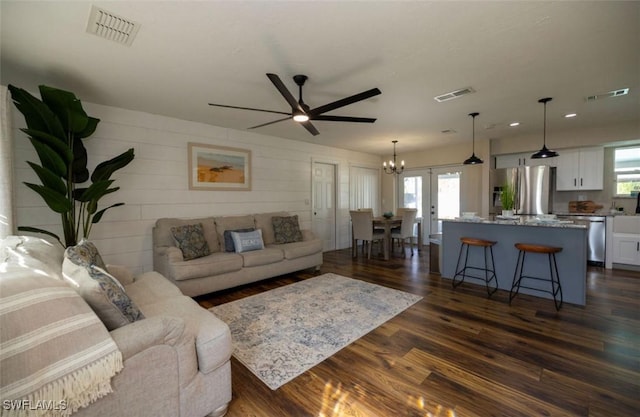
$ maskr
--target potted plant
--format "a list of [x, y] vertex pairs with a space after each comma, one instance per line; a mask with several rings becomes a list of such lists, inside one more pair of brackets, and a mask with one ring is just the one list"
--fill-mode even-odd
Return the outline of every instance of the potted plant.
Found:
[[511, 182], [507, 182], [503, 185], [500, 197], [501, 198], [502, 212], [502, 217], [512, 217], [514, 213], [513, 208], [514, 210], [516, 193], [515, 185]]
[[129, 164], [134, 158], [133, 147], [113, 158], [97, 165], [91, 175], [87, 167], [88, 157], [83, 141], [94, 133], [100, 120], [87, 115], [78, 99], [70, 92], [46, 86], [39, 86], [41, 100], [22, 89], [8, 85], [12, 98], [17, 108], [24, 116], [27, 128], [21, 129], [28, 137], [36, 151], [40, 164], [31, 161], [27, 162], [40, 180], [40, 184], [25, 182], [25, 185], [40, 195], [50, 209], [60, 214], [64, 238], [64, 245], [57, 235], [49, 231], [33, 227], [21, 226], [17, 230], [47, 234], [55, 238], [66, 247], [75, 246], [80, 238], [89, 236], [92, 225], [100, 221], [106, 210], [125, 203], [117, 203], [98, 210], [98, 203], [101, 198], [118, 190], [120, 187], [112, 187], [114, 180], [110, 178], [115, 171]]

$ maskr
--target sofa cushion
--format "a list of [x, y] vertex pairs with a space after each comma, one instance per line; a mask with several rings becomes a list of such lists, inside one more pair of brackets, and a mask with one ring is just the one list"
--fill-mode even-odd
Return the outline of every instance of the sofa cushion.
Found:
[[[242, 229], [255, 228], [255, 224], [253, 216], [249, 215], [245, 215], [243, 216], [230, 216], [216, 217], [215, 219], [216, 231], [220, 242], [224, 244], [224, 232], [227, 230], [233, 230]], [[226, 251], [226, 247], [221, 250]]]
[[267, 245], [275, 243], [275, 238], [273, 228], [272, 217], [277, 216], [284, 217], [289, 216], [289, 213], [283, 211], [283, 212], [262, 213], [254, 215], [255, 221], [255, 227], [262, 230], [263, 234], [263, 240], [265, 245]]
[[178, 281], [196, 278], [207, 277], [241, 270], [243, 263], [242, 257], [237, 253], [215, 252], [205, 257], [195, 259], [188, 261], [171, 262], [168, 266], [170, 275], [174, 280]]
[[174, 218], [163, 218], [157, 220], [153, 232], [154, 246], [160, 247], [165, 246], [176, 246], [170, 228], [185, 225], [202, 223], [204, 235], [211, 252], [215, 252], [220, 251], [220, 246], [213, 217], [208, 217], [206, 218], [180, 219]]
[[182, 295], [179, 289], [167, 279], [156, 271], [149, 271], [141, 274], [135, 277], [135, 281], [130, 284], [125, 286], [126, 291], [129, 296], [138, 306], [159, 300]]
[[292, 216], [274, 216], [272, 219], [274, 233], [275, 243], [287, 243], [302, 241], [302, 234], [300, 229], [297, 215]]
[[[185, 323], [185, 331], [195, 337], [199, 372], [208, 373], [228, 361], [231, 355], [231, 335], [228, 326], [214, 315], [199, 305], [189, 297], [183, 296], [178, 296], [158, 300], [154, 302], [140, 305], [144, 313], [147, 317], [166, 316], [175, 316], [183, 319]], [[149, 284], [153, 286], [153, 279]]]
[[[89, 305], [109, 330], [112, 330], [144, 318], [143, 314], [128, 296], [119, 282], [105, 270], [95, 265], [86, 265], [84, 260], [77, 257], [78, 252], [75, 247], [71, 247], [66, 250], [62, 269], [64, 279], [69, 282], [74, 289]], [[79, 262], [84, 264], [75, 264]]]
[[106, 266], [95, 245], [91, 242], [83, 238], [77, 245], [69, 247], [65, 250], [64, 257], [70, 259], [75, 264], [81, 266], [90, 266], [94, 265], [106, 270]]
[[285, 259], [294, 259], [322, 252], [323, 246], [322, 240], [316, 238], [316, 239], [309, 240], [298, 242], [284, 244], [280, 244], [270, 245], [269, 248], [277, 248], [283, 251]]
[[211, 253], [206, 239], [204, 235], [203, 227], [201, 223], [193, 224], [171, 227], [171, 232], [175, 241], [176, 245], [182, 252], [184, 261], [198, 258], [209, 255]]
[[231, 232], [233, 240], [236, 253], [240, 253], [252, 251], [259, 250], [264, 248], [264, 244], [262, 238], [262, 231], [259, 229], [249, 232]]
[[241, 233], [246, 232], [250, 232], [255, 230], [256, 229], [252, 227], [250, 228], [239, 229], [233, 230], [225, 230], [223, 234], [224, 247], [226, 252], [236, 252], [234, 243], [233, 238], [231, 234], [233, 232], [237, 232]]
[[64, 257], [64, 248], [59, 244], [50, 242], [43, 239], [29, 236], [8, 236], [0, 241], [0, 260], [12, 263], [17, 266], [31, 271], [36, 270], [42, 275], [46, 275], [63, 281], [62, 270], [62, 264]]
[[284, 257], [283, 251], [278, 248], [273, 247], [271, 248], [267, 248], [260, 250], [241, 253], [243, 260], [243, 267], [252, 267], [266, 265], [276, 263], [282, 261]]

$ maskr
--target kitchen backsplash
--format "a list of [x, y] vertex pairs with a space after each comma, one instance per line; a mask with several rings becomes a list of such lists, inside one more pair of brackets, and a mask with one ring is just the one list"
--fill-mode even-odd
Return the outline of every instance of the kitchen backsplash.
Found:
[[553, 197], [553, 207], [554, 213], [568, 213], [569, 201], [583, 201], [590, 200], [604, 207], [596, 212], [596, 214], [609, 214], [613, 202], [616, 208], [622, 208], [624, 213], [629, 214], [635, 214], [636, 204], [636, 198], [611, 198], [605, 195], [605, 191], [555, 191]]

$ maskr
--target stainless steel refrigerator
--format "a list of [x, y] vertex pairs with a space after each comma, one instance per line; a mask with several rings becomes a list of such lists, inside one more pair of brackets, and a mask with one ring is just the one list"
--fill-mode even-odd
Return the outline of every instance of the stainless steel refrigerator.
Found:
[[514, 214], [523, 215], [534, 215], [550, 213], [553, 209], [553, 191], [555, 176], [555, 168], [547, 166], [524, 166], [526, 167], [496, 169], [492, 170], [490, 176], [491, 193], [490, 200], [490, 214], [500, 215], [502, 210], [501, 199], [502, 188], [507, 181], [513, 183], [516, 188], [516, 199], [515, 203]]

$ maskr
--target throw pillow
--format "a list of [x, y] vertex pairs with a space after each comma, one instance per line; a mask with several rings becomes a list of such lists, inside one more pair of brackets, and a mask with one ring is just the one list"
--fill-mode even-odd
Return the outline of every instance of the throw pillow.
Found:
[[255, 228], [245, 228], [243, 229], [229, 230], [225, 230], [223, 234], [224, 238], [224, 247], [226, 252], [235, 252], [235, 247], [233, 239], [231, 233], [234, 232], [242, 233], [246, 232], [250, 232], [255, 230]]
[[294, 215], [295, 216], [285, 216], [287, 217], [275, 216], [272, 219], [272, 223], [274, 231], [275, 242], [281, 244], [302, 241], [302, 233], [299, 227], [298, 216]]
[[254, 231], [248, 232], [231, 232], [232, 237], [237, 254], [238, 253], [246, 252], [250, 251], [263, 249], [264, 245], [262, 237], [262, 233], [260, 229]]
[[89, 266], [94, 265], [106, 270], [106, 266], [95, 245], [91, 242], [84, 238], [77, 244], [77, 245], [66, 249], [64, 254], [65, 258], [69, 258], [77, 265], [82, 265]]
[[171, 228], [172, 234], [178, 248], [180, 248], [182, 252], [184, 260], [190, 260], [206, 256], [210, 254], [210, 249], [204, 235], [202, 223], [186, 225]]
[[94, 311], [108, 329], [112, 330], [144, 318], [143, 314], [128, 296], [119, 282], [104, 269], [97, 266], [75, 263], [79, 259], [67, 256], [68, 252], [71, 256], [75, 252], [72, 247], [67, 249], [62, 267], [63, 276]]

